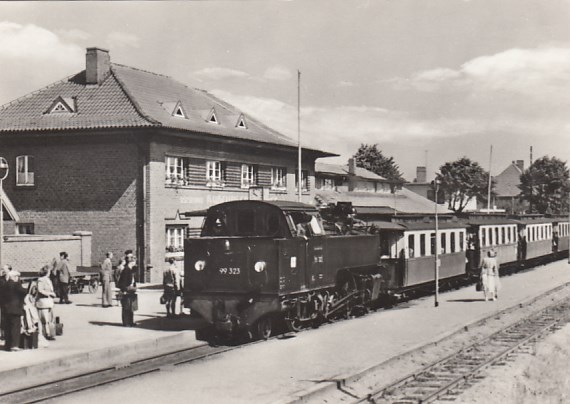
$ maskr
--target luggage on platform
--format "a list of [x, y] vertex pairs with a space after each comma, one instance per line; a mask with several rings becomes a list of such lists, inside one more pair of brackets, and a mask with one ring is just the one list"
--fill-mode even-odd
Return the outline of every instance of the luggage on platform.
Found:
[[57, 336], [61, 336], [63, 333], [63, 323], [60, 322], [60, 317], [56, 317], [55, 328], [55, 335]]
[[20, 342], [19, 347], [22, 349], [37, 349], [38, 347], [38, 342], [39, 334], [37, 331], [27, 335], [29, 334], [22, 333], [20, 336]]

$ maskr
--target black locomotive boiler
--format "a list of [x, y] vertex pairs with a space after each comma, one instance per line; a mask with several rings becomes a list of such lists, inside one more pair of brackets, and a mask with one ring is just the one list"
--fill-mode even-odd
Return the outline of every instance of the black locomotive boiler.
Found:
[[278, 324], [285, 324], [291, 331], [336, 316], [345, 315], [366, 306], [379, 297], [382, 279], [379, 273], [379, 236], [375, 234], [350, 235], [326, 234], [316, 207], [295, 202], [275, 201], [232, 201], [210, 207], [207, 211], [200, 238], [185, 239], [185, 305], [205, 319], [217, 332], [235, 336], [244, 333], [261, 338], [267, 338]]

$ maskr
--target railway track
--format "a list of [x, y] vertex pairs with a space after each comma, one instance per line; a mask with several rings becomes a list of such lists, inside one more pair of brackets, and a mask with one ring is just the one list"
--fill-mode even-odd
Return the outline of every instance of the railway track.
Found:
[[420, 370], [398, 381], [369, 394], [365, 397], [353, 402], [358, 403], [373, 403], [377, 404], [392, 403], [404, 404], [423, 403], [438, 401], [453, 401], [459, 394], [477, 381], [482, 371], [490, 366], [500, 364], [519, 350], [523, 349], [531, 343], [558, 329], [564, 324], [570, 322], [570, 298], [566, 298], [561, 302], [556, 303], [530, 317], [503, 329], [482, 340], [475, 343], [445, 358], [426, 366]]
[[121, 365], [48, 382], [0, 394], [0, 403], [34, 403], [52, 400], [65, 395], [116, 382], [133, 377], [166, 370], [170, 370], [178, 366], [207, 358], [242, 347], [240, 346], [227, 346], [213, 347], [205, 344], [190, 348], [139, 360]]

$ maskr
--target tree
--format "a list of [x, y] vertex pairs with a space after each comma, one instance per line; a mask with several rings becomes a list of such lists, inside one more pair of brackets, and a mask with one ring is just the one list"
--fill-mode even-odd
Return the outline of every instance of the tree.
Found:
[[530, 203], [530, 213], [545, 213], [560, 214], [568, 212], [568, 194], [570, 191], [570, 180], [569, 171], [564, 162], [554, 157], [550, 158], [546, 156], [537, 160], [521, 175], [520, 180], [521, 197]]
[[372, 145], [362, 144], [361, 145], [353, 157], [357, 167], [365, 168], [366, 169], [389, 180], [394, 183], [404, 183], [405, 181], [399, 169], [399, 167], [394, 161], [393, 157], [385, 157], [380, 149], [378, 149], [377, 144]]
[[457, 213], [462, 212], [472, 198], [475, 197], [487, 200], [489, 174], [476, 162], [471, 161], [468, 157], [464, 157], [452, 162], [448, 162], [440, 167], [440, 172], [436, 176], [436, 181], [439, 181], [439, 187], [443, 192], [448, 203], [448, 208]]

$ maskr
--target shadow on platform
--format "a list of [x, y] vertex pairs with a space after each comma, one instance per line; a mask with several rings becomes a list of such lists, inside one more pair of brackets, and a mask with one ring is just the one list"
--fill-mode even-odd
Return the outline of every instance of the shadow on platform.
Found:
[[451, 299], [446, 301], [449, 302], [479, 302], [483, 301], [484, 303], [485, 299], [484, 298], [480, 298], [478, 299]]
[[[151, 317], [146, 319], [136, 321], [136, 328], [162, 331], [175, 331], [173, 332], [189, 330], [193, 331], [206, 327], [204, 320], [192, 318], [188, 316], [183, 316], [170, 318], [164, 317], [156, 317], [147, 315], [146, 317]], [[122, 327], [121, 319], [121, 315], [119, 312], [118, 314], [116, 322], [102, 321], [90, 321], [89, 324], [100, 326], [117, 326]]]

